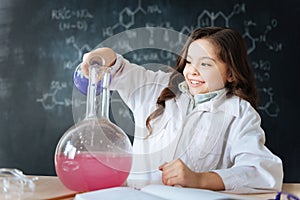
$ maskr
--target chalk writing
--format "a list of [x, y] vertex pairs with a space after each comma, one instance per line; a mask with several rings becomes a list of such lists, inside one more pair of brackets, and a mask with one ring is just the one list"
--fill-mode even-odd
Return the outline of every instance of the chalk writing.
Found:
[[88, 20], [94, 18], [92, 14], [86, 9], [73, 10], [65, 7], [64, 7], [60, 9], [53, 9], [51, 13], [51, 19], [54, 20], [58, 21], [58, 27], [60, 31], [64, 31], [74, 29], [82, 31], [87, 31], [88, 27]]
[[[130, 42], [138, 37], [136, 31], [128, 31], [134, 28], [140, 20], [136, 15], [144, 16], [145, 20], [144, 26], [149, 32], [145, 38], [147, 47], [155, 46], [157, 42], [152, 27], [162, 27], [174, 30], [171, 21], [167, 20], [154, 22], [150, 20], [154, 16], [158, 16], [163, 15], [166, 10], [161, 7], [159, 3], [149, 5], [141, 0], [137, 0], [137, 5], [123, 6], [120, 10], [116, 10], [117, 16], [115, 23], [101, 29], [102, 36], [102, 40], [117, 34], [122, 30], [125, 30], [129, 40], [116, 40], [112, 49], [119, 49], [126, 52], [132, 52], [131, 56], [132, 62], [142, 63], [143, 62], [154, 62], [158, 63], [163, 60], [169, 65], [176, 60], [176, 55], [165, 51], [153, 51], [146, 54], [135, 52], [135, 48]], [[245, 19], [241, 25], [243, 36], [247, 43], [248, 47], [247, 51], [249, 55], [253, 54], [256, 50], [259, 43], [263, 45], [267, 51], [277, 52], [282, 51], [283, 47], [282, 43], [278, 41], [271, 41], [269, 35], [273, 31], [278, 27], [278, 21], [274, 18], [270, 20], [269, 24], [263, 26], [251, 19]], [[246, 3], [238, 3], [233, 5], [232, 10], [228, 13], [221, 10], [217, 11], [213, 11], [205, 9], [198, 14], [192, 25], [184, 24], [176, 30], [184, 35], [189, 33], [197, 27], [210, 26], [224, 26], [229, 27], [233, 18], [237, 17], [242, 18], [242, 15], [247, 13]], [[66, 31], [74, 29], [85, 32], [91, 28], [90, 24], [95, 22], [95, 14], [86, 8], [80, 9], [71, 9], [66, 7], [51, 9], [51, 20], [58, 23], [57, 29], [60, 31]], [[77, 56], [72, 58], [64, 64], [64, 69], [73, 71], [75, 66], [80, 62], [84, 53], [93, 49], [90, 45], [86, 44], [80, 45], [78, 40], [75, 35], [71, 35], [65, 39], [66, 45], [72, 46]], [[267, 96], [258, 108], [269, 116], [274, 117], [278, 116], [280, 110], [274, 99], [274, 92], [272, 86], [268, 86], [268, 89], [264, 88], [258, 88], [262, 96]], [[271, 81], [272, 64], [270, 60], [257, 59], [259, 60], [252, 59], [251, 64], [254, 70], [256, 80], [261, 83]], [[43, 105], [45, 109], [53, 109], [57, 106], [69, 106], [69, 101], [57, 101], [55, 97], [56, 91], [66, 89], [61, 85], [51, 89], [54, 91], [44, 93], [42, 98], [36, 100]], [[185, 41], [181, 35], [173, 39], [166, 30], [160, 42], [164, 43], [168, 49], [173, 49], [177, 47], [182, 46]], [[264, 27], [260, 33], [252, 34], [251, 30], [257, 26]], [[50, 103], [51, 99], [54, 103]]]

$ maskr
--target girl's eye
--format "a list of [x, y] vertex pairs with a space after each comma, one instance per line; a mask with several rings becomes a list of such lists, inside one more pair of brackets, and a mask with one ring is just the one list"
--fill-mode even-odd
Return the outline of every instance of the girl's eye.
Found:
[[207, 63], [203, 63], [205, 62], [201, 63], [201, 66], [206, 67], [208, 67], [213, 66], [211, 64]]
[[187, 64], [191, 64], [191, 61], [187, 60], [186, 61]]
[[208, 68], [214, 66], [215, 66], [216, 63], [215, 62], [212, 58], [204, 58], [199, 60], [199, 65], [204, 68]]

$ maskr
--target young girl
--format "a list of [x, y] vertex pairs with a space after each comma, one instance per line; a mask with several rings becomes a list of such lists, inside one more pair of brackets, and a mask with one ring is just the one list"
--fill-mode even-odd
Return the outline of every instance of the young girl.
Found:
[[161, 183], [167, 185], [219, 190], [241, 193], [248, 193], [273, 191], [281, 189], [283, 176], [282, 161], [265, 147], [265, 135], [261, 125], [261, 119], [256, 110], [257, 102], [257, 94], [255, 84], [255, 80], [248, 63], [245, 43], [240, 33], [229, 28], [208, 27], [198, 29], [192, 32], [181, 53], [177, 60], [176, 71], [169, 73], [160, 71], [154, 72], [131, 63], [108, 48], [100, 48], [84, 55], [81, 70], [88, 77], [88, 60], [95, 56], [102, 56], [111, 67], [112, 75], [111, 90], [117, 90], [124, 101], [133, 112], [135, 120], [135, 133], [133, 147], [133, 165], [128, 181], [129, 185], [139, 188], [146, 184]]

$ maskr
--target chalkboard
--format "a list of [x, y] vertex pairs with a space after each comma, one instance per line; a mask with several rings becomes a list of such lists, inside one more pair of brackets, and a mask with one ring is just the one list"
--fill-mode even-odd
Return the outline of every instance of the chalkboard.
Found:
[[[58, 141], [66, 130], [74, 124], [72, 108], [75, 104], [72, 100], [73, 88], [72, 76], [84, 53], [89, 51], [100, 45], [104, 41], [122, 32], [132, 30], [128, 36], [133, 39], [137, 36], [134, 29], [143, 27], [160, 27], [186, 34], [197, 27], [210, 26], [227, 26], [239, 30], [247, 41], [249, 58], [255, 73], [260, 95], [259, 112], [262, 117], [262, 125], [266, 133], [266, 144], [270, 150], [282, 158], [284, 164], [285, 182], [300, 182], [300, 155], [298, 120], [299, 107], [297, 98], [299, 74], [300, 40], [299, 34], [300, 2], [289, 0], [285, 1], [271, 0], [260, 1], [254, 0], [230, 0], [226, 1], [210, 0], [197, 1], [153, 0], [130, 0], [126, 1], [112, 0], [79, 0], [57, 1], [35, 0], [0, 0], [0, 167], [20, 168], [25, 174], [55, 175], [54, 164], [54, 152]], [[138, 64], [156, 63], [171, 64], [175, 62], [175, 56], [165, 51], [160, 52], [150, 48], [144, 49], [133, 49], [125, 40], [121, 41], [115, 40], [114, 48], [127, 51], [125, 57]], [[119, 118], [118, 123], [130, 136], [133, 132], [134, 118], [117, 94], [113, 94], [113, 107], [117, 110]], [[168, 43], [174, 46], [182, 42], [177, 37]], [[155, 41], [151, 41], [151, 29], [149, 28], [149, 36], [145, 40], [148, 46]]]

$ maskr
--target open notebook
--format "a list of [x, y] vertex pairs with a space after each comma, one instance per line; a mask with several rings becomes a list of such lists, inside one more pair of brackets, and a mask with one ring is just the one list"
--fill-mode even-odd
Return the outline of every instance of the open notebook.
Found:
[[[241, 197], [236, 196], [219, 192], [216, 192], [208, 190], [189, 188], [176, 187], [161, 185], [148, 185], [139, 190], [127, 187], [117, 187], [78, 194], [75, 196], [75, 200], [99, 200], [103, 199], [108, 200], [164, 200], [197, 200], [201, 199], [206, 200], [241, 200]], [[244, 199], [251, 200], [253, 198], [242, 198]]]

